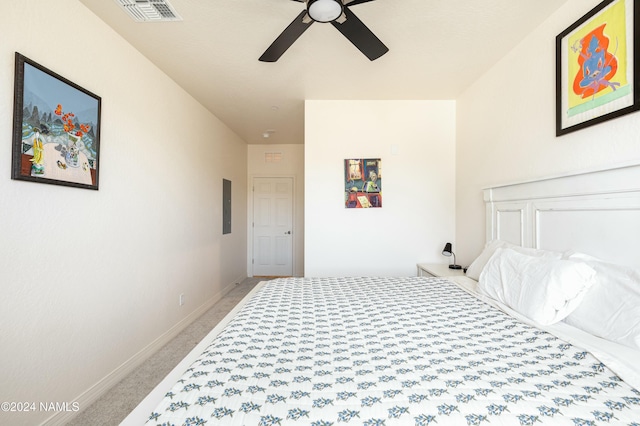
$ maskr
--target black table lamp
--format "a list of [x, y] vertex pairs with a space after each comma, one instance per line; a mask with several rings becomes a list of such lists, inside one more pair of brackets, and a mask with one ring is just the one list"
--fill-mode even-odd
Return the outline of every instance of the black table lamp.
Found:
[[454, 259], [454, 260], [453, 264], [450, 264], [449, 267], [451, 269], [461, 269], [461, 266], [456, 264], [455, 255], [452, 250], [452, 244], [448, 242], [449, 243], [446, 243], [442, 252], [443, 255], [449, 257], [453, 255]]

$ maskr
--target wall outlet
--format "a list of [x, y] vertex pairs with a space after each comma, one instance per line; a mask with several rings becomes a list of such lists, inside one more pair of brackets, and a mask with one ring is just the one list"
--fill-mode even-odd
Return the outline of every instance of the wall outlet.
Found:
[[184, 294], [180, 294], [179, 299], [179, 305], [182, 306], [184, 305]]

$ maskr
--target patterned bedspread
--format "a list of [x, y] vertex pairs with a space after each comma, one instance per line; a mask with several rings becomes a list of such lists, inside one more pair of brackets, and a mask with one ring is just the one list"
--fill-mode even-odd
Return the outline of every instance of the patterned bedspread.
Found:
[[468, 425], [594, 425], [611, 424], [640, 425], [640, 392], [627, 385], [592, 355], [547, 333], [523, 323], [478, 300], [446, 279], [418, 278], [362, 278], [280, 279], [268, 282], [237, 315], [176, 384], [149, 417], [148, 425], [240, 425], [244, 426], [303, 425], [321, 426]]

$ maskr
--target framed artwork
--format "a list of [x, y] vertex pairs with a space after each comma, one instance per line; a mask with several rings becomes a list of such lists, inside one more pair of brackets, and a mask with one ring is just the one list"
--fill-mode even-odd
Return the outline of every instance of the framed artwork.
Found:
[[15, 71], [12, 160], [12, 179], [54, 184], [98, 190], [99, 162], [101, 98], [59, 75], [16, 52], [15, 57]]
[[382, 174], [381, 159], [344, 159], [345, 177], [345, 189], [344, 187], [345, 208], [378, 208], [382, 207]]
[[639, 11], [638, 0], [605, 0], [556, 37], [556, 135], [558, 136], [618, 117], [640, 109], [640, 93], [638, 89], [639, 80], [637, 70], [638, 45], [635, 41], [640, 40], [637, 24]]

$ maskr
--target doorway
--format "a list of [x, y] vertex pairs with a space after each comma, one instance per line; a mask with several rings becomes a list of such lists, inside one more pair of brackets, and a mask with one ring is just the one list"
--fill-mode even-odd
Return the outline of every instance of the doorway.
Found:
[[287, 177], [261, 177], [253, 179], [253, 255], [252, 262], [253, 276], [293, 276], [293, 178]]

